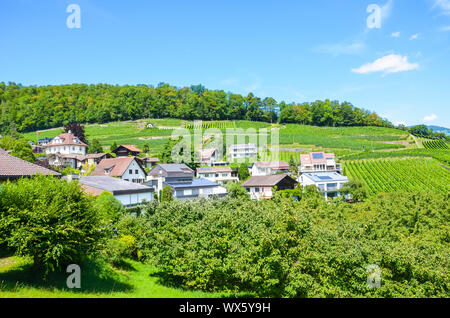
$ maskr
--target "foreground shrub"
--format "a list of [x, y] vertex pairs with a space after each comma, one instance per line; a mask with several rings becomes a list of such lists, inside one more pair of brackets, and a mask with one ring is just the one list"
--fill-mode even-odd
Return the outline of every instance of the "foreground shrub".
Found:
[[0, 193], [0, 231], [3, 242], [20, 255], [33, 257], [35, 266], [44, 269], [46, 273], [59, 269], [68, 264], [80, 262], [88, 255], [98, 249], [103, 233], [101, 222], [98, 212], [93, 206], [93, 199], [85, 195], [76, 183], [66, 181], [51, 177], [38, 176], [30, 179], [21, 179], [14, 183], [8, 182], [3, 184]]
[[[275, 201], [253, 201], [236, 199], [204, 200], [189, 202], [176, 201], [149, 205], [145, 215], [133, 221], [120, 222], [119, 231], [134, 235], [146, 261], [154, 263], [161, 271], [161, 277], [183, 287], [209, 291], [250, 292], [257, 296], [274, 297], [447, 297], [449, 293], [449, 204], [448, 196], [419, 193], [399, 193], [379, 196], [372, 202], [356, 204], [337, 202], [328, 204], [319, 196], [313, 195], [295, 203], [292, 199], [279, 198]], [[381, 275], [381, 288], [373, 289], [367, 283], [368, 274], [367, 267], [372, 264], [379, 266]]]

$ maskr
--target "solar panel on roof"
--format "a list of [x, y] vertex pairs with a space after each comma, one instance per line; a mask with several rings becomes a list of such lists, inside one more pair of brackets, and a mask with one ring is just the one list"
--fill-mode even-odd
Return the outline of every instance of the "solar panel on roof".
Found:
[[313, 153], [312, 155], [313, 159], [322, 159], [324, 158], [322, 153]]
[[324, 180], [331, 180], [332, 178], [328, 176], [318, 176], [319, 179]]

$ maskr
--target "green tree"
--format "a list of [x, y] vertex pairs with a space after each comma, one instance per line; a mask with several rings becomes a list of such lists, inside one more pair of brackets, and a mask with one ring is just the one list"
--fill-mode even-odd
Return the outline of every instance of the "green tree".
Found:
[[111, 223], [118, 220], [121, 215], [125, 213], [125, 209], [122, 203], [110, 193], [105, 191], [98, 196], [95, 200], [93, 204], [94, 207], [98, 212], [100, 216], [105, 222], [107, 224]]
[[112, 152], [116, 149], [117, 149], [118, 146], [116, 142], [113, 142], [111, 146], [110, 147], [110, 152]]
[[101, 227], [101, 220], [98, 212], [93, 206], [91, 198], [85, 195], [76, 182], [71, 182], [51, 177], [38, 176], [30, 179], [21, 179], [14, 183], [8, 182], [2, 185], [2, 191], [0, 191], [0, 232], [5, 234], [3, 240], [20, 255], [33, 257], [35, 268], [42, 268], [46, 273], [60, 269], [69, 264], [81, 262], [87, 256], [99, 248], [104, 232]]
[[228, 196], [233, 199], [249, 199], [250, 197], [245, 188], [241, 186], [241, 184], [234, 182], [227, 182], [225, 186], [227, 190]]
[[244, 181], [250, 177], [248, 176], [250, 176], [248, 167], [246, 163], [241, 163], [240, 167], [239, 165], [238, 173], [239, 179], [242, 181]]
[[33, 153], [31, 145], [24, 139], [18, 139], [20, 140], [16, 140], [12, 149], [11, 155], [22, 159], [26, 161], [34, 163], [36, 160], [34, 153]]
[[173, 200], [173, 191], [171, 186], [167, 185], [162, 189], [161, 198], [161, 202], [169, 202]]
[[103, 152], [103, 149], [98, 139], [93, 139], [91, 143], [89, 144], [88, 149], [88, 153], [92, 154], [101, 153]]
[[360, 202], [365, 200], [368, 196], [368, 192], [366, 186], [359, 180], [353, 179], [344, 185], [344, 187], [340, 190], [342, 194], [350, 195], [351, 199], [355, 201], [356, 202]]

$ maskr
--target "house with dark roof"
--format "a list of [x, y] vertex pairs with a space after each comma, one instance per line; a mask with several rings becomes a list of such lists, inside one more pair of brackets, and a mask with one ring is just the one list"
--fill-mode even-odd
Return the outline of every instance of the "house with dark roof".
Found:
[[292, 189], [296, 188], [298, 182], [293, 179], [287, 174], [276, 174], [278, 175], [260, 176], [253, 176], [243, 183], [242, 185], [250, 195], [251, 199], [272, 199], [275, 186], [277, 191], [282, 190]]
[[117, 148], [112, 151], [112, 152], [116, 154], [117, 157], [134, 156], [138, 156], [139, 154], [144, 152], [133, 145], [119, 145]]
[[131, 182], [108, 176], [86, 176], [78, 179], [79, 183], [85, 192], [94, 196], [98, 196], [105, 191], [110, 193], [122, 203], [126, 207], [135, 206], [153, 200], [154, 188]]
[[61, 177], [61, 174], [51, 170], [45, 168], [40, 166], [9, 155], [6, 151], [0, 150], [0, 181], [13, 180], [25, 177], [30, 177], [34, 176], [38, 174], [45, 175]]
[[221, 196], [225, 196], [227, 193], [225, 188], [216, 183], [206, 179], [200, 178], [194, 178], [194, 171], [184, 164], [159, 164], [152, 168], [148, 174], [148, 181], [144, 184], [154, 187], [158, 193], [166, 186], [170, 186], [173, 191], [173, 197], [179, 200], [192, 199], [200, 197], [209, 197], [214, 195]]
[[318, 173], [305, 173], [300, 176], [300, 182], [303, 187], [307, 186], [312, 185], [316, 186], [323, 194], [326, 199], [330, 198], [334, 198], [340, 195], [340, 189], [349, 181], [348, 177], [342, 175], [336, 172], [322, 172]]
[[128, 181], [135, 183], [141, 183], [145, 182], [147, 175], [143, 167], [135, 157], [118, 157], [116, 158], [110, 158], [101, 160], [92, 174], [94, 176], [106, 176], [119, 178], [123, 180]]

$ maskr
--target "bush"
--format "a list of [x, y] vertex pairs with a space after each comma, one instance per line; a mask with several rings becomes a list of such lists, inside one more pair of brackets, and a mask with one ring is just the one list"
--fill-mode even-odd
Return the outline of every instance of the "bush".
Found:
[[[449, 196], [418, 192], [379, 195], [374, 201], [356, 205], [337, 201], [333, 205], [324, 201], [320, 194], [305, 195], [300, 202], [282, 198], [276, 200], [256, 201], [227, 198], [215, 200], [176, 201], [150, 205], [144, 216], [128, 223], [122, 230], [128, 229], [137, 240], [137, 246], [143, 253], [144, 260], [153, 263], [160, 269], [162, 277], [183, 287], [208, 291], [249, 292], [256, 296], [267, 297], [448, 297], [450, 282], [447, 269], [450, 265], [450, 258], [448, 253], [450, 209]], [[381, 289], [371, 289], [367, 284], [367, 267], [372, 264], [379, 266], [381, 273]]]
[[138, 259], [138, 252], [136, 244], [136, 240], [134, 236], [128, 235], [122, 235], [118, 238], [109, 240], [105, 249], [104, 252], [107, 261], [116, 266], [122, 265], [125, 259]]
[[46, 273], [59, 269], [68, 264], [80, 262], [88, 255], [98, 250], [104, 231], [101, 227], [100, 217], [96, 209], [92, 207], [92, 199], [84, 194], [77, 184], [50, 177], [39, 176], [31, 179], [21, 179], [14, 183], [8, 182], [2, 185], [2, 190], [0, 194], [0, 231], [3, 235], [2, 240], [19, 255], [33, 256], [35, 267], [44, 269]]

